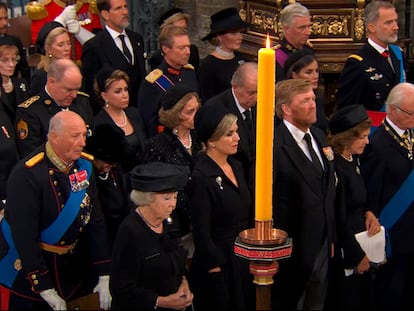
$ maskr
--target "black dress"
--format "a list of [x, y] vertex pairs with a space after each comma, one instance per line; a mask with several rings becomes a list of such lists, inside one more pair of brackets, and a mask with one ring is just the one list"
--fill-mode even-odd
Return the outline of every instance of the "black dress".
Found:
[[[192, 138], [191, 154], [186, 150], [175, 134], [169, 128], [165, 128], [163, 132], [149, 139], [144, 152], [143, 162], [162, 162], [170, 164], [179, 165], [188, 168], [191, 172], [194, 159], [202, 148], [201, 142], [198, 139], [194, 131], [189, 132]], [[177, 206], [171, 216], [173, 220], [172, 224], [175, 237], [176, 236], [182, 236], [190, 232], [191, 226], [189, 213], [187, 189], [178, 191]]]
[[214, 96], [231, 87], [231, 79], [234, 73], [239, 65], [245, 61], [240, 53], [235, 52], [235, 57], [229, 60], [225, 60], [219, 59], [211, 55], [211, 54], [207, 56], [201, 61], [199, 71], [198, 69], [198, 74], [200, 89], [200, 97], [203, 104], [210, 98]]
[[338, 289], [338, 302], [337, 309], [346, 310], [368, 310], [373, 308], [373, 295], [372, 272], [361, 274], [353, 274], [349, 276], [345, 276], [344, 269], [355, 269], [364, 257], [365, 253], [361, 248], [353, 235], [366, 230], [364, 214], [367, 210], [367, 195], [364, 181], [360, 173], [359, 164], [359, 160], [354, 158], [353, 162], [349, 162], [339, 155], [335, 155], [334, 163], [338, 181], [336, 189], [337, 196], [335, 202], [336, 218], [338, 237], [338, 248], [336, 262], [339, 263], [337, 271]]
[[178, 290], [186, 271], [185, 267], [186, 261], [185, 249], [179, 244], [179, 240], [172, 239], [168, 230], [168, 225], [164, 221], [164, 232], [159, 234], [151, 230], [134, 209], [125, 219], [121, 225], [115, 241], [113, 254], [112, 271], [110, 281], [110, 289], [112, 296], [112, 310], [153, 310], [158, 296], [166, 296], [174, 293]]
[[[249, 272], [249, 261], [234, 255], [234, 242], [239, 233], [248, 228], [249, 216], [251, 207], [251, 196], [243, 172], [241, 163], [237, 159], [227, 158], [238, 182], [238, 187], [227, 177], [219, 166], [207, 155], [203, 153], [197, 159], [191, 177], [189, 185], [190, 205], [192, 219], [195, 249], [191, 270], [193, 286], [195, 310], [254, 310], [254, 294], [252, 278]], [[221, 272], [208, 273], [208, 270], [220, 266]]]

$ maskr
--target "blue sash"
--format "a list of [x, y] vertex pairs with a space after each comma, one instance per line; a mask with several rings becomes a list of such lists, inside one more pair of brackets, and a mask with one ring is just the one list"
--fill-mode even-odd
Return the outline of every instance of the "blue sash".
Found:
[[393, 51], [400, 63], [400, 83], [403, 82], [405, 82], [404, 65], [403, 57], [401, 49], [396, 45], [389, 45], [389, 48]]
[[161, 89], [165, 92], [175, 84], [164, 74], [160, 76], [155, 82]]
[[414, 194], [413, 190], [414, 182], [414, 171], [413, 169], [400, 188], [393, 196], [390, 200], [382, 210], [380, 214], [380, 222], [386, 229], [386, 239], [387, 237], [386, 250], [387, 256], [390, 257], [391, 255], [391, 247], [388, 232], [393, 226], [400, 218], [410, 206], [414, 200]]
[[[61, 212], [52, 224], [41, 232], [40, 240], [45, 243], [50, 244], [54, 244], [60, 240], [69, 227], [74, 221], [79, 212], [82, 201], [85, 195], [86, 189], [83, 189], [77, 192], [71, 192], [65, 205]], [[0, 223], [2, 232], [6, 242], [9, 246], [8, 254], [0, 259], [0, 283], [10, 288], [14, 282], [20, 268], [15, 266], [16, 261], [19, 256], [13, 240], [10, 227], [4, 217]], [[91, 174], [92, 165], [90, 161], [81, 158], [77, 160], [79, 165], [79, 171], [86, 170], [89, 178], [90, 178]]]

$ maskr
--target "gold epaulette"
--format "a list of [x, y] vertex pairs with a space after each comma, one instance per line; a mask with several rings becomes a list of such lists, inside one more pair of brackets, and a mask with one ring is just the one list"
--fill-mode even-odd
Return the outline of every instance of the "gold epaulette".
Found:
[[41, 152], [35, 155], [25, 162], [25, 166], [28, 168], [30, 168], [34, 166], [43, 160], [44, 158], [45, 153], [43, 152]]
[[38, 1], [30, 1], [25, 7], [26, 13], [30, 20], [39, 20], [47, 17], [48, 15], [48, 13], [43, 3], [39, 3]]
[[81, 152], [81, 157], [87, 159], [87, 160], [92, 161], [94, 160], [94, 156], [90, 154], [85, 152]]
[[271, 47], [273, 50], [276, 50], [280, 48], [282, 46], [279, 44], [276, 45]]
[[86, 97], [90, 97], [90, 95], [84, 92], [80, 91], [77, 92], [78, 95], [82, 95]]
[[189, 64], [184, 65], [183, 68], [185, 69], [194, 70], [195, 69], [193, 65], [188, 63]]
[[40, 96], [33, 96], [31, 97], [22, 103], [18, 105], [18, 107], [25, 108], [27, 108], [32, 104], [38, 100], [39, 100]]
[[154, 70], [147, 74], [147, 77], [146, 75], [145, 80], [152, 84], [153, 83], [157, 80], [163, 75], [163, 71], [160, 69], [154, 69]]
[[358, 61], [362, 61], [363, 59], [364, 58], [356, 54], [352, 54], [348, 56], [348, 58], [352, 58], [358, 60]]
[[95, 0], [90, 0], [88, 1], [89, 5], [89, 11], [94, 14], [98, 15], [99, 13], [99, 11], [97, 7], [97, 1]]

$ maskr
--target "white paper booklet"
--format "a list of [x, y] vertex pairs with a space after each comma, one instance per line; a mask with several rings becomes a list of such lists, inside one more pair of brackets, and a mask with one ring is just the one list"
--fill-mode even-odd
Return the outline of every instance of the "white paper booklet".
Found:
[[365, 252], [370, 262], [379, 264], [384, 262], [386, 258], [385, 251], [385, 229], [382, 225], [380, 232], [372, 236], [368, 236], [367, 231], [365, 231], [355, 234], [355, 238], [359, 243], [361, 247]]

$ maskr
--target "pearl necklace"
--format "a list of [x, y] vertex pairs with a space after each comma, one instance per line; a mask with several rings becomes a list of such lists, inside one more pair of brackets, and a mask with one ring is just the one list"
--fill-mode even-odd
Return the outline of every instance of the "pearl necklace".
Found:
[[344, 155], [341, 153], [340, 156], [344, 159], [349, 162], [353, 162], [353, 158], [352, 154], [348, 157]]
[[189, 142], [187, 146], [179, 136], [178, 129], [174, 129], [173, 132], [177, 137], [180, 142], [186, 150], [191, 150], [192, 145], [192, 141], [191, 132], [189, 132], [188, 136], [188, 140]]
[[109, 172], [105, 172], [107, 173], [104, 173], [103, 177], [102, 174], [99, 174], [98, 177], [99, 179], [104, 181], [108, 179], [109, 175]]
[[122, 124], [118, 124], [118, 123], [114, 121], [117, 126], [121, 128], [124, 128], [127, 124], [127, 119], [126, 114], [124, 110], [122, 110], [123, 118], [124, 120]]
[[233, 51], [229, 52], [225, 51], [219, 46], [217, 46], [215, 50], [217, 53], [225, 58], [230, 59], [235, 57], [235, 55]]

